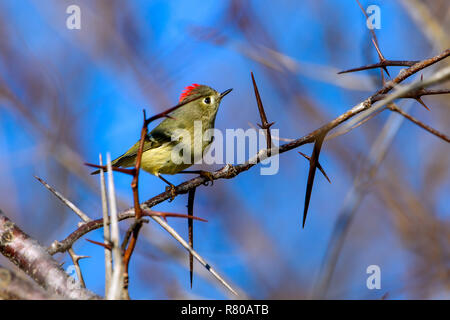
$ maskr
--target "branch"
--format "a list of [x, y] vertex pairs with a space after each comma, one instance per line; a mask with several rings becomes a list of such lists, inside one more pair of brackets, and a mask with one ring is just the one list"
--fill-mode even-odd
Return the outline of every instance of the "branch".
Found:
[[120, 237], [119, 232], [117, 208], [116, 206], [115, 189], [113, 176], [113, 172], [111, 168], [111, 160], [109, 152], [107, 155], [108, 179], [108, 195], [111, 223], [110, 227], [113, 263], [114, 263], [112, 276], [111, 283], [108, 294], [106, 297], [109, 300], [116, 300], [121, 299], [123, 290], [123, 286], [124, 268], [120, 246]]
[[0, 300], [49, 300], [56, 299], [60, 300], [65, 298], [57, 295], [53, 295], [43, 289], [36, 284], [24, 278], [19, 276], [14, 272], [5, 268], [0, 265]]
[[77, 283], [74, 284], [71, 277], [61, 268], [60, 264], [49, 255], [45, 248], [41, 246], [38, 242], [32, 239], [20, 229], [0, 210], [0, 252], [18, 267], [26, 273], [40, 285], [45, 289], [58, 295], [73, 299], [99, 299], [100, 297], [89, 291], [83, 288]]
[[400, 114], [412, 122], [431, 133], [441, 139], [449, 143], [450, 143], [450, 137], [423, 123], [417, 119], [411, 116], [400, 108], [394, 104], [391, 104], [387, 107], [391, 110]]
[[371, 64], [355, 68], [345, 70], [338, 72], [338, 74], [342, 74], [360, 71], [378, 68], [382, 68], [384, 69], [388, 66], [402, 66], [409, 67], [421, 61], [398, 60], [385, 60], [379, 63]]
[[84, 256], [76, 255], [73, 249], [71, 247], [68, 251], [69, 254], [74, 264], [78, 279], [80, 283], [81, 287], [86, 288], [85, 282], [83, 277], [82, 274], [81, 269], [79, 265], [79, 260], [86, 258], [90, 258], [88, 256]]
[[[386, 62], [386, 60], [383, 55], [380, 49], [378, 44], [378, 40], [374, 31], [373, 28], [369, 28], [370, 31], [372, 35], [372, 43], [373, 43], [379, 57], [380, 63], [382, 64]], [[366, 12], [359, 1], [360, 0], [356, 0], [357, 3], [366, 18], [366, 22], [369, 18]], [[385, 64], [380, 67], [390, 76]], [[381, 71], [382, 76], [383, 84], [384, 82], [384, 76], [382, 72]]]
[[[103, 225], [107, 227], [103, 227], [104, 235], [104, 246], [111, 245], [111, 235], [109, 225], [110, 221], [108, 213], [108, 205], [106, 191], [106, 185], [104, 175], [104, 170], [100, 168], [100, 181], [101, 197], [102, 205]], [[104, 253], [105, 257], [105, 296], [108, 296], [109, 290], [111, 284], [112, 274], [112, 256], [111, 247], [109, 250], [105, 247]], [[102, 155], [99, 153], [99, 164], [103, 165]]]
[[88, 222], [92, 220], [81, 210], [77, 207], [70, 201], [57, 191], [40, 178], [36, 176], [34, 177], [40, 182], [50, 191], [67, 206], [76, 214], [78, 215], [83, 222]]
[[[83, 236], [92, 231], [100, 228], [104, 226], [104, 222], [103, 219], [96, 219], [84, 224], [71, 233], [70, 235], [63, 240], [59, 241], [54, 241], [48, 249], [47, 247], [47, 252], [52, 255], [65, 252], [71, 248], [73, 244]], [[141, 207], [143, 210], [143, 216], [154, 216], [161, 217], [165, 220], [167, 220], [167, 217], [184, 218], [189, 218], [204, 222], [208, 221], [199, 217], [198, 217], [175, 213], [162, 212], [146, 209], [142, 205]], [[134, 208], [132, 208], [124, 212], [118, 213], [118, 221], [133, 218], [135, 217]], [[112, 249], [111, 244], [103, 244], [104, 247]], [[88, 241], [93, 242], [92, 239]]]

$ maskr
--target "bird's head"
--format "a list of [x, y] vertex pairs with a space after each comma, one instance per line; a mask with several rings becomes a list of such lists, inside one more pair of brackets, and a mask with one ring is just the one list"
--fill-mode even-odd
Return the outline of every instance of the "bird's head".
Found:
[[225, 90], [224, 92], [220, 93], [208, 86], [196, 84], [191, 85], [186, 87], [181, 94], [179, 102], [183, 102], [187, 99], [191, 100], [195, 100], [195, 104], [200, 106], [204, 111], [216, 112], [223, 97], [232, 91], [232, 89]]

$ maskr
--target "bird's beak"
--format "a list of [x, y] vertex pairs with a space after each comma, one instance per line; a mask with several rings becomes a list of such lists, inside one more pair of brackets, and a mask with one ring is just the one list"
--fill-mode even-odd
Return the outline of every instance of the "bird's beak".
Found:
[[221, 99], [226, 95], [232, 91], [232, 88], [231, 88], [227, 90], [226, 90], [220, 94], [220, 99]]

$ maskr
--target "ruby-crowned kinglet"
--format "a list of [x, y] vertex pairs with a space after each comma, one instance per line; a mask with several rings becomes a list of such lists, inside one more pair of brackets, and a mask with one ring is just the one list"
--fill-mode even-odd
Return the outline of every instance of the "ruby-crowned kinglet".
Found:
[[[161, 178], [159, 174], [175, 174], [193, 165], [193, 159], [201, 159], [205, 150], [213, 141], [212, 137], [209, 141], [203, 141], [204, 134], [209, 129], [213, 129], [218, 108], [223, 97], [233, 89], [229, 89], [221, 93], [205, 85], [194, 84], [185, 88], [180, 97], [180, 102], [188, 98], [193, 100], [170, 113], [168, 118], [164, 120], [148, 134], [144, 143], [141, 165], [142, 169]], [[190, 148], [190, 161], [177, 163], [173, 161], [172, 151], [181, 149], [179, 143], [183, 143], [182, 139], [172, 139], [180, 129], [190, 135], [188, 150]], [[117, 167], [133, 167], [135, 163], [139, 147], [139, 140], [124, 154], [112, 161], [112, 166]], [[201, 122], [201, 132], [195, 132], [194, 128], [195, 121]], [[201, 148], [194, 148], [194, 139], [201, 140]], [[98, 174], [98, 170], [91, 174]], [[200, 138], [197, 134], [201, 133]]]

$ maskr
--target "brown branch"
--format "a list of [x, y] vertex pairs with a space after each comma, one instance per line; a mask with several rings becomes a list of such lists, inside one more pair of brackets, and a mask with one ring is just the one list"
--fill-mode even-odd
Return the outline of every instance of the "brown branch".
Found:
[[418, 72], [429, 66], [434, 64], [446, 58], [450, 55], [450, 49], [447, 49], [439, 54], [431, 58], [423, 60], [406, 69], [402, 70], [397, 77], [385, 84], [382, 89], [379, 90], [373, 97], [379, 94], [385, 94], [391, 90], [398, 84], [409, 77]]
[[[408, 93], [401, 96], [401, 98], [408, 98], [415, 99], [423, 97], [421, 96], [436, 95], [448, 94], [450, 93], [450, 89], [419, 89]], [[375, 97], [371, 102], [375, 102], [383, 99], [388, 95], [384, 94], [380, 94]]]
[[[434, 89], [436, 90], [429, 89], [425, 89], [421, 88], [423, 89], [416, 90], [403, 95], [399, 98], [409, 98], [414, 99], [420, 103], [423, 107], [430, 111], [430, 110], [426, 105], [421, 98], [422, 96], [435, 95], [449, 94], [450, 93], [450, 89]], [[380, 94], [373, 99], [373, 102], [384, 99], [387, 95], [385, 94]]]
[[143, 223], [148, 223], [148, 220], [147, 220], [141, 219], [143, 220], [135, 220], [133, 223], [128, 229], [126, 233], [123, 241], [121, 247], [122, 252], [126, 252], [125, 251], [129, 242], [130, 238], [133, 233], [138, 232], [140, 228], [141, 228]]
[[[78, 228], [63, 240], [59, 241], [54, 241], [51, 246], [47, 248], [47, 252], [51, 255], [58, 253], [62, 253], [70, 249], [73, 244], [83, 236], [88, 233], [92, 231], [100, 228], [104, 226], [103, 219], [96, 219], [84, 224]], [[148, 208], [143, 210], [143, 216], [158, 216], [163, 218], [166, 220], [167, 217], [181, 218], [189, 218], [204, 222], [208, 221], [204, 219], [199, 217], [186, 215], [182, 214], [162, 212], [151, 210]], [[135, 218], [134, 208], [118, 214], [118, 220], [121, 221], [126, 219]], [[92, 240], [86, 239], [88, 241], [95, 244], [111, 249], [113, 247]]]
[[269, 158], [271, 155], [271, 148], [272, 140], [270, 131], [270, 127], [275, 123], [273, 122], [269, 123], [265, 112], [255, 80], [253, 73], [252, 71], [251, 74], [254, 90], [258, 108], [261, 120], [261, 125], [258, 124], [259, 127], [265, 131], [267, 143], [267, 153]]
[[73, 284], [68, 274], [61, 268], [60, 264], [49, 255], [45, 248], [26, 234], [19, 228], [0, 210], [0, 252], [18, 267], [30, 276], [34, 280], [45, 289], [52, 293], [73, 299], [99, 299], [100, 297], [78, 285]]
[[385, 60], [379, 63], [371, 64], [355, 68], [344, 70], [337, 73], [341, 74], [354, 72], [373, 69], [378, 68], [385, 68], [388, 66], [400, 66], [409, 67], [421, 61], [398, 60]]
[[400, 114], [412, 122], [431, 133], [441, 139], [449, 143], [450, 143], [450, 137], [427, 125], [423, 123], [419, 120], [411, 116], [395, 105], [391, 104], [387, 107], [391, 110]]
[[68, 251], [69, 254], [75, 267], [78, 279], [80, 283], [83, 288], [86, 288], [85, 282], [83, 277], [82, 275], [81, 268], [79, 264], [79, 260], [86, 258], [90, 258], [88, 256], [84, 256], [76, 255], [73, 249], [71, 247]]

